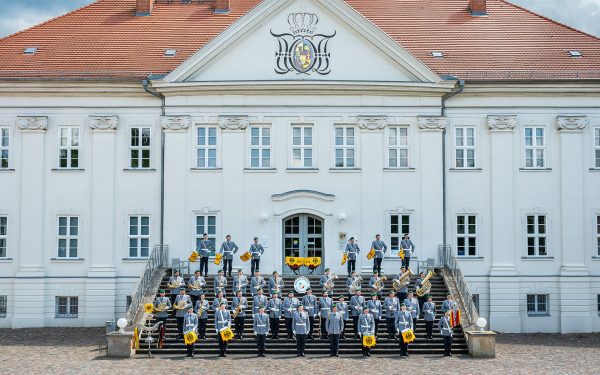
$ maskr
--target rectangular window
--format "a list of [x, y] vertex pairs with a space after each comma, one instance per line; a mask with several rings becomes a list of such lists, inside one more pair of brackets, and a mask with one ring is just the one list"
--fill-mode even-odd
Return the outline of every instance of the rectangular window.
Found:
[[455, 168], [476, 168], [476, 148], [475, 127], [458, 127], [455, 131]]
[[480, 312], [480, 301], [479, 294], [472, 294], [472, 299], [476, 309], [478, 312], [479, 314]]
[[387, 144], [388, 160], [387, 167], [390, 168], [409, 168], [409, 144], [408, 127], [390, 126], [388, 129]]
[[77, 127], [61, 127], [59, 130], [59, 143], [58, 147], [59, 161], [58, 167], [66, 169], [73, 168], [79, 168], [79, 158], [80, 136], [80, 129]]
[[10, 129], [7, 127], [0, 127], [0, 169], [9, 169], [9, 161], [10, 161], [9, 157], [10, 151]]
[[549, 300], [548, 295], [527, 295], [527, 311], [528, 315], [549, 315]]
[[476, 256], [477, 254], [477, 215], [457, 215], [457, 256]]
[[390, 228], [389, 232], [390, 234], [390, 248], [391, 256], [397, 256], [399, 251], [400, 246], [400, 242], [402, 238], [405, 233], [410, 233], [410, 215], [406, 214], [391, 214], [390, 217]]
[[126, 296], [126, 311], [128, 311], [131, 305], [132, 301], [132, 296], [128, 295], [130, 296]]
[[597, 251], [597, 255], [600, 256], [600, 214], [596, 216], [596, 241]]
[[[216, 231], [217, 227], [216, 216], [212, 215], [196, 215], [196, 229], [195, 233], [196, 245], [196, 249], [200, 249], [201, 245], [201, 240], [203, 240], [203, 234], [206, 233], [208, 234], [208, 239], [212, 244], [214, 249], [216, 249], [216, 239], [217, 235]], [[211, 256], [213, 256], [215, 252], [211, 252]]]
[[527, 215], [527, 250], [528, 256], [547, 256], [547, 217], [544, 215]]
[[545, 127], [527, 127], [524, 129], [525, 133], [525, 168], [546, 168], [545, 158], [546, 160], [545, 137]]
[[7, 315], [7, 297], [6, 295], [2, 295], [1, 297], [0, 295], [0, 318], [5, 318]]
[[56, 313], [55, 318], [78, 318], [78, 297], [62, 297], [56, 296]]
[[597, 297], [597, 310], [599, 316], [600, 314], [600, 294], [598, 294]]
[[130, 129], [130, 168], [137, 169], [150, 168], [151, 142], [151, 128], [147, 127], [134, 127]]
[[129, 216], [129, 257], [134, 258], [145, 258], [149, 256], [150, 240], [150, 221], [149, 216]]
[[594, 129], [594, 146], [595, 164], [595, 168], [600, 168], [600, 127]]
[[217, 168], [217, 127], [197, 127], [196, 158], [197, 159], [196, 166], [198, 168]]
[[57, 258], [77, 258], [78, 254], [79, 218], [75, 216], [62, 216], [58, 218], [58, 249]]
[[356, 150], [355, 131], [354, 127], [335, 127], [335, 145], [334, 149], [335, 155], [335, 168], [356, 168]]
[[271, 168], [271, 129], [268, 127], [250, 127], [250, 168]]
[[302, 126], [294, 125], [292, 128], [292, 138], [291, 161], [291, 168], [313, 168], [313, 130], [312, 126]]
[[0, 216], [0, 258], [6, 258], [7, 256], [7, 241], [8, 233], [7, 220], [7, 216]]

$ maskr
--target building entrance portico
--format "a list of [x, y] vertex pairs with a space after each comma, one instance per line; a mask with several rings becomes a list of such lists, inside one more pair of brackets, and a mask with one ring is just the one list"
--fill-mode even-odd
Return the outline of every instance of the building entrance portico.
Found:
[[[321, 264], [314, 272], [320, 275], [323, 271], [324, 263], [324, 224], [322, 219], [314, 215], [306, 214], [298, 214], [285, 218], [282, 222], [282, 230], [283, 236], [282, 240], [283, 258], [283, 273], [289, 274], [293, 273], [285, 263], [285, 257], [320, 257], [322, 260]], [[301, 274], [307, 274], [312, 271], [306, 267], [301, 267], [297, 272]]]

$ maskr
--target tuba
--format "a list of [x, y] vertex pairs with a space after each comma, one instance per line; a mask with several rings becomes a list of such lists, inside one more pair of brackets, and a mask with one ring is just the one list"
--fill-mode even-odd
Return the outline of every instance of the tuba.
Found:
[[413, 274], [412, 272], [409, 268], [405, 273], [401, 275], [399, 279], [394, 279], [393, 284], [393, 288], [396, 292], [410, 283], [410, 278]]
[[360, 274], [352, 283], [349, 288], [349, 290], [350, 294], [354, 295], [356, 292], [357, 291], [361, 289], [362, 276], [361, 278]]
[[334, 286], [334, 279], [338, 279], [338, 277], [336, 274], [332, 274], [324, 284], [323, 287], [323, 291], [329, 291], [333, 290]]
[[421, 286], [416, 289], [416, 294], [420, 297], [422, 297], [430, 292], [431, 288], [431, 284], [429, 280], [431, 277], [436, 276], [435, 272], [431, 269], [421, 283]]
[[378, 293], [382, 291], [385, 285], [384, 286], [384, 282], [388, 279], [384, 276], [381, 276], [383, 277], [377, 279], [374, 284], [373, 287], [374, 291]]

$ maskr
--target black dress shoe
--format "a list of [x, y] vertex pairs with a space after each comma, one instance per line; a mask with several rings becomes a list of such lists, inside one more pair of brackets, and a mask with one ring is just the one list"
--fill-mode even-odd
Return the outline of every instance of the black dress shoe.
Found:
[[366, 355], [367, 357], [371, 357], [370, 353], [367, 353]]
[[305, 356], [304, 352], [302, 355], [301, 353], [301, 357], [305, 357]]
[[337, 354], [335, 354], [335, 357], [339, 357], [339, 355]]
[[330, 357], [335, 357], [335, 355], [334, 354], [330, 354]]
[[194, 357], [194, 353], [193, 352], [190, 356], [190, 357]]
[[257, 357], [261, 357], [262, 355], [261, 354], [257, 354]]
[[302, 355], [301, 354], [297, 354], [297, 357], [301, 357]]

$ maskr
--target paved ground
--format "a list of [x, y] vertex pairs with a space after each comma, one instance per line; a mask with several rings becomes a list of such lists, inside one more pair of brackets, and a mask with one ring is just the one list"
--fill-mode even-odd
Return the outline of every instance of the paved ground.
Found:
[[333, 359], [322, 356], [300, 358], [285, 356], [270, 356], [264, 359], [246, 356], [230, 357], [223, 359], [212, 357], [197, 357], [193, 359], [186, 359], [182, 356], [165, 357], [152, 359], [136, 358], [129, 360], [111, 360], [97, 350], [104, 340], [103, 329], [35, 329], [13, 330], [0, 329], [0, 375], [21, 373], [38, 374], [161, 374], [186, 375], [194, 373], [227, 374], [334, 374], [350, 373], [360, 375], [388, 374], [393, 375], [403, 373], [402, 367], [407, 365], [411, 375], [420, 374], [533, 374], [600, 374], [600, 334], [570, 335], [531, 334], [527, 335], [498, 335], [497, 358], [489, 360], [476, 360], [466, 356], [455, 356], [451, 358], [423, 355], [413, 355], [406, 359], [395, 357], [373, 357], [366, 359], [359, 355]]

